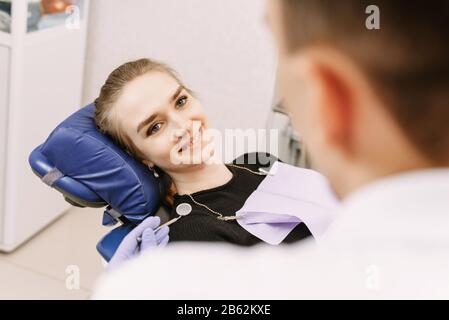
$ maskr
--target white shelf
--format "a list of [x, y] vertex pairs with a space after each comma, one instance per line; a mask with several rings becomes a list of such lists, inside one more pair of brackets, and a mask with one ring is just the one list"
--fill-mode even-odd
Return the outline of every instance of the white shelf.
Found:
[[[82, 31], [86, 26], [86, 24], [83, 20], [80, 24], [80, 29], [68, 29], [63, 25], [34, 31], [26, 33], [25, 38], [25, 45], [32, 44], [42, 41], [47, 41], [53, 39], [55, 39]], [[12, 47], [12, 34], [0, 31], [0, 46]]]
[[28, 45], [40, 42], [44, 42], [77, 33], [84, 30], [87, 27], [85, 21], [80, 21], [80, 29], [69, 29], [64, 25], [57, 26], [33, 31], [29, 32], [25, 35], [25, 45]]

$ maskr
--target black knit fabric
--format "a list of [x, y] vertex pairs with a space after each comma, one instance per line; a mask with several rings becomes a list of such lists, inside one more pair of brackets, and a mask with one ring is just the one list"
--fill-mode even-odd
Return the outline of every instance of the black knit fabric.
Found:
[[[218, 220], [215, 214], [200, 206], [193, 203], [187, 195], [175, 195], [173, 207], [170, 214], [170, 219], [178, 216], [175, 211], [176, 206], [182, 203], [189, 203], [192, 207], [192, 212], [188, 215], [180, 219], [170, 226], [170, 242], [177, 241], [223, 241], [244, 246], [250, 246], [263, 241], [248, 232], [235, 221], [224, 221]], [[227, 166], [233, 175], [232, 179], [224, 185], [192, 194], [193, 198], [200, 203], [206, 205], [210, 208], [227, 216], [233, 216], [244, 204], [247, 199], [263, 180], [265, 176], [256, 175], [243, 169]], [[304, 223], [300, 223], [286, 238], [282, 243], [291, 243], [305, 238], [312, 235]], [[261, 164], [258, 160], [248, 163], [247, 155], [245, 155], [244, 163], [239, 162], [238, 165], [245, 167], [257, 172], [259, 167], [265, 167], [267, 163]]]

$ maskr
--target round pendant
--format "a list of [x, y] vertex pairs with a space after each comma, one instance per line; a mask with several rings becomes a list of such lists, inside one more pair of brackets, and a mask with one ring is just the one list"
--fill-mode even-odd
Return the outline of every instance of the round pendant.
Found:
[[180, 203], [176, 208], [176, 213], [181, 216], [185, 216], [189, 214], [192, 210], [192, 206], [188, 203]]

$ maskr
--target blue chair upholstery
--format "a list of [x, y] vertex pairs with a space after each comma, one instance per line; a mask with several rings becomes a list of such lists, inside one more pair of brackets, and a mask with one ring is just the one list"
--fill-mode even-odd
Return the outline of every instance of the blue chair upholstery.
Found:
[[154, 215], [160, 205], [160, 194], [158, 182], [145, 166], [131, 157], [127, 152], [120, 148], [107, 136], [98, 131], [93, 119], [95, 108], [94, 104], [90, 104], [73, 114], [56, 127], [44, 143], [40, 145], [30, 154], [29, 163], [34, 173], [46, 183], [60, 192], [69, 203], [82, 207], [102, 207], [107, 206], [103, 219], [103, 224], [111, 225], [119, 220], [126, 223], [113, 230], [101, 240], [97, 247], [100, 253], [107, 261], [111, 258], [122, 238], [136, 225], [150, 215]]
[[97, 244], [96, 249], [105, 260], [109, 262], [118, 247], [123, 239], [136, 225], [132, 223], [125, 223], [120, 226], [115, 228], [104, 236]]

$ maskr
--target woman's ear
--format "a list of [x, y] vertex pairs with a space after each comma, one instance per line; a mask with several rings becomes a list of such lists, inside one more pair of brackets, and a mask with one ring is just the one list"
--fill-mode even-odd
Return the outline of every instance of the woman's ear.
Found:
[[154, 167], [154, 163], [153, 163], [150, 161], [145, 159], [141, 161], [143, 162], [142, 163], [146, 166], [150, 168], [153, 168]]

